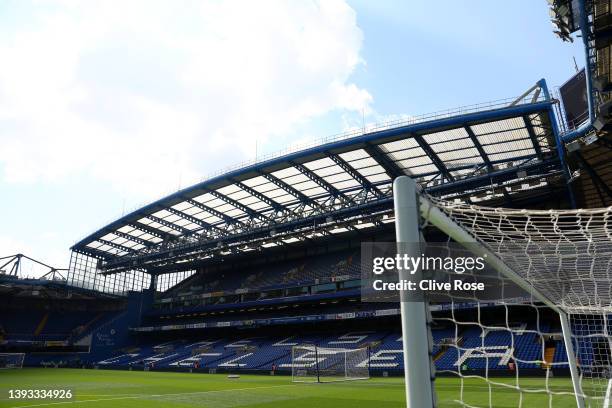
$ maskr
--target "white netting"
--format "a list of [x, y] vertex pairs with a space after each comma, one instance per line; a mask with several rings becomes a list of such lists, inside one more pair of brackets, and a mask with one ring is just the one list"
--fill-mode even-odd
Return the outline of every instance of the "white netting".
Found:
[[365, 347], [353, 349], [320, 347], [312, 345], [302, 345], [292, 347], [292, 357], [291, 364], [293, 382], [321, 382], [344, 381], [365, 379], [369, 379], [369, 349]]
[[22, 368], [25, 356], [25, 353], [0, 353], [0, 369], [17, 368]]
[[447, 202], [442, 200], [430, 199], [434, 204], [475, 237], [484, 246], [499, 256], [506, 264], [543, 295], [568, 313], [612, 312], [612, 287], [610, 283], [612, 267], [612, 208], [568, 210], [519, 210], [483, 207]]
[[[474, 237], [479, 245], [492, 252], [517, 275], [511, 279], [502, 274], [498, 277], [500, 287], [517, 278], [527, 283], [528, 297], [519, 299], [510, 299], [502, 295], [493, 306], [474, 296], [447, 296], [446, 300], [437, 299], [431, 306], [434, 311], [444, 301], [451, 304], [441, 308], [448, 312], [433, 312], [432, 332], [434, 340], [432, 355], [440, 375], [449, 374], [459, 377], [460, 386], [452, 400], [462, 406], [475, 407], [520, 406], [573, 406], [577, 404], [569, 374], [568, 353], [573, 351], [579, 374], [580, 393], [586, 407], [609, 407], [612, 403], [612, 366], [612, 208], [568, 210], [519, 210], [483, 207], [449, 202], [429, 197], [420, 204], [426, 223], [440, 222], [429, 216], [433, 209], [440, 210], [457, 225]], [[572, 347], [568, 350], [564, 343], [559, 316], [550, 309], [551, 305], [569, 316]]]

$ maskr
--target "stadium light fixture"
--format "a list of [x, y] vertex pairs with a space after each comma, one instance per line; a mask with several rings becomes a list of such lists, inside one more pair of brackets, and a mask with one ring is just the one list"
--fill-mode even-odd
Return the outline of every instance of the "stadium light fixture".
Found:
[[549, 12], [555, 33], [564, 41], [569, 42], [573, 42], [572, 33], [578, 30], [576, 23], [577, 19], [574, 12], [572, 5], [569, 0], [556, 0], [548, 2], [550, 7]]

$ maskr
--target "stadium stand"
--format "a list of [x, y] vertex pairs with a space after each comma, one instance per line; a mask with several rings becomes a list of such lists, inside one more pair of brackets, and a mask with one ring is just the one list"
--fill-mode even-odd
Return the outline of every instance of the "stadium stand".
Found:
[[21, 311], [17, 314], [5, 313], [0, 319], [0, 324], [4, 331], [4, 338], [7, 340], [64, 340], [81, 335], [89, 330], [106, 321], [115, 315], [111, 312], [101, 312], [97, 314], [93, 314], [87, 311], [55, 312], [33, 311]]
[[[129, 347], [109, 358], [94, 363], [100, 367], [151, 369], [190, 369], [234, 371], [238, 370], [257, 371], [270, 371], [274, 369], [280, 372], [291, 371], [291, 348], [303, 344], [313, 344], [323, 347], [341, 350], [360, 347], [366, 345], [370, 347], [370, 369], [374, 372], [385, 372], [399, 375], [403, 371], [403, 355], [401, 345], [401, 334], [396, 331], [370, 331], [369, 330], [331, 334], [299, 334], [288, 336], [260, 336], [236, 338], [217, 338], [141, 344], [137, 346]], [[535, 334], [526, 325], [524, 334], [511, 341], [509, 332], [492, 330], [484, 335], [480, 330], [475, 328], [466, 330], [460, 337], [460, 348], [450, 347], [444, 341], [455, 336], [452, 329], [436, 329], [432, 331], [435, 346], [434, 351], [436, 368], [441, 372], [455, 370], [457, 365], [467, 365], [468, 369], [474, 371], [486, 369], [508, 371], [505, 359], [510, 347], [514, 348], [518, 367], [524, 369], [542, 370], [542, 366], [527, 362], [537, 359], [543, 346], [537, 339]], [[490, 354], [487, 358], [473, 352], [479, 347], [485, 347]], [[557, 356], [555, 361], [563, 361], [563, 356]], [[557, 341], [556, 349], [562, 348]], [[323, 367], [326, 361], [321, 361]]]
[[[248, 372], [290, 374], [292, 370], [292, 347], [310, 343], [333, 351], [368, 347], [370, 375], [402, 375], [404, 367], [398, 305], [385, 303], [364, 303], [360, 302], [361, 250], [359, 243], [364, 237], [358, 235], [340, 244], [336, 243], [312, 256], [299, 249], [290, 255], [282, 253], [278, 256], [241, 258], [232, 263], [203, 268], [164, 290], [147, 290], [130, 292], [127, 297], [104, 298], [78, 288], [70, 295], [56, 296], [51, 302], [32, 295], [31, 286], [13, 294], [11, 305], [1, 306], [0, 324], [4, 333], [2, 344], [5, 351], [26, 350], [27, 354], [24, 362], [25, 366], [66, 367], [90, 366], [109, 369], [220, 372]], [[432, 355], [439, 374], [456, 372], [459, 366], [475, 374], [485, 369], [508, 375], [508, 356], [513, 355], [518, 368], [534, 375], [543, 375], [548, 365], [535, 363], [544, 349], [548, 350], [555, 373], [567, 372], [567, 356], [561, 343], [560, 328], [549, 322], [548, 318], [522, 315], [521, 311], [509, 312], [512, 318], [518, 317], [510, 332], [499, 327], [507, 312], [492, 304], [482, 325], [470, 324], [479, 320], [469, 307], [459, 315], [465, 323], [459, 326], [437, 324], [432, 331], [433, 346]], [[390, 240], [391, 233], [384, 229], [367, 238], [376, 241]], [[319, 362], [320, 369], [333, 369], [336, 360], [328, 355]], [[443, 320], [448, 312], [443, 308], [435, 312]], [[551, 331], [551, 339], [543, 339], [539, 334]]]
[[200, 298], [202, 294], [211, 293], [218, 294], [212, 302], [219, 301], [219, 294], [232, 295], [237, 293], [258, 292], [257, 300], [266, 298], [267, 291], [351, 280], [360, 279], [360, 252], [356, 250], [348, 250], [311, 259], [293, 261], [271, 266], [253, 267], [246, 265], [250, 272], [239, 279], [229, 279], [225, 271], [204, 271], [191, 277], [165, 293], [159, 302], [172, 305], [172, 301], [178, 299], [182, 301]]
[[[128, 214], [80, 240], [73, 247], [68, 271], [50, 269], [46, 279], [18, 279], [13, 272], [23, 256], [13, 256], [2, 274], [0, 292], [11, 299], [10, 306], [0, 305], [0, 332], [3, 351], [27, 351], [25, 366], [84, 366], [137, 370], [241, 371], [291, 373], [293, 346], [312, 345], [333, 350], [367, 347], [372, 375], [401, 375], [404, 368], [398, 304], [360, 303], [361, 243], [395, 241], [392, 182], [397, 176], [410, 175], [431, 196], [454, 202], [469, 202], [495, 207], [542, 209], [609, 205], [609, 171], [604, 159], [609, 156], [609, 134], [566, 154], [561, 143], [580, 125], [567, 123], [555, 97], [549, 93], [545, 80], [540, 80], [522, 97], [414, 118], [331, 138], [316, 146], [241, 167], [189, 187]], [[468, 304], [451, 318], [443, 305], [433, 305], [432, 357], [439, 375], [493, 371], [508, 376], [510, 363], [532, 375], [568, 374], [567, 356], [557, 316], [534, 304], [541, 316], [522, 315], [520, 309], [502, 309], [498, 304], [480, 305]], [[600, 347], [596, 338], [585, 338], [577, 349], [577, 359], [587, 366], [595, 365], [593, 351]], [[449, 240], [426, 224], [422, 232], [426, 241]], [[581, 175], [571, 174], [565, 160], [571, 160], [584, 170]], [[323, 356], [319, 366], [325, 370], [335, 363]], [[591, 322], [589, 330], [601, 331], [610, 326]], [[576, 334], [587, 330], [574, 321], [572, 329]]]
[[[50, 302], [42, 301], [25, 289], [15, 296], [10, 307], [4, 306], [0, 321], [4, 334], [4, 350], [30, 349], [23, 364], [27, 366], [93, 366], [113, 369], [232, 372], [237, 371], [291, 373], [292, 346], [311, 344], [333, 350], [369, 347], [371, 375], [400, 375], [403, 371], [402, 341], [398, 328], [399, 310], [395, 304], [361, 303], [359, 289], [361, 249], [355, 242], [347, 241], [331, 250], [322, 251], [316, 256], [295, 255], [290, 258], [244, 259], [236, 263], [202, 270], [163, 291], [131, 292], [127, 298], [101, 298], [80, 293], [78, 303], [70, 296]], [[503, 320], [503, 311], [492, 305], [487, 318], [488, 326], [470, 325], [478, 319], [468, 307], [463, 313], [464, 324], [458, 333], [454, 326], [436, 326], [432, 332], [434, 362], [439, 373], [456, 371], [458, 365], [474, 372], [486, 369], [507, 373], [508, 355], [513, 355], [519, 368], [533, 371], [533, 375], [540, 375], [546, 366], [533, 363], [547, 346], [554, 357], [555, 370], [568, 368], [559, 364], [567, 359], [559, 337], [546, 342], [537, 333], [559, 333], [559, 328], [533, 320], [514, 324], [513, 331], [488, 329], [483, 333], [483, 327], [493, 327]], [[331, 369], [335, 360], [329, 356], [320, 362], [320, 369]], [[389, 239], [385, 232], [377, 232], [376, 240]], [[444, 316], [447, 312], [442, 309], [436, 314]]]

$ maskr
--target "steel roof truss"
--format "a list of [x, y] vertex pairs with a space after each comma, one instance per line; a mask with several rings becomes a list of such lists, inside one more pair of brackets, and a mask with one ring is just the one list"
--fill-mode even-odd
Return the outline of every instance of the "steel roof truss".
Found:
[[527, 131], [532, 142], [534, 148], [539, 159], [542, 159], [543, 157], [540, 144], [538, 139], [534, 131], [532, 121], [531, 123], [530, 117], [526, 115], [522, 117], [525, 123]]
[[235, 200], [215, 190], [208, 190], [209, 193], [217, 198], [222, 200], [249, 215], [251, 219], [257, 218], [270, 223], [270, 219], [266, 216]]
[[489, 172], [493, 170], [493, 166], [491, 162], [482, 145], [472, 130], [470, 126], [465, 126], [464, 128], [468, 135], [471, 140], [475, 146], [483, 160]]
[[154, 228], [136, 221], [128, 224], [126, 224], [136, 229], [143, 231], [152, 235], [160, 239], [167, 241], [171, 239], [175, 238], [175, 236], [164, 231]]
[[366, 178], [362, 175], [347, 162], [338, 155], [328, 151], [327, 156], [332, 160], [343, 170], [347, 173], [354, 179], [364, 186], [366, 190], [373, 192], [376, 196], [381, 197], [383, 196], [383, 193]]
[[400, 176], [405, 175], [404, 171], [392, 160], [389, 159], [387, 155], [382, 150], [378, 145], [366, 144], [363, 148], [385, 171], [392, 180]]
[[431, 147], [424, 139], [422, 135], [415, 134], [414, 138], [422, 149], [423, 149], [428, 157], [444, 176], [450, 181], [454, 181], [454, 178], [444, 163], [437, 154]]
[[333, 200], [338, 199], [344, 202], [350, 201], [346, 196], [332, 185], [319, 176], [314, 172], [309, 169], [302, 164], [292, 162], [291, 164], [303, 174], [320, 187], [327, 191], [332, 197], [329, 197]]
[[281, 213], [287, 210], [287, 208], [278, 203], [272, 199], [268, 197], [254, 189], [240, 182], [235, 182], [236, 185], [254, 197], [266, 204], [270, 207], [274, 209], [277, 213]]
[[221, 219], [225, 222], [226, 225], [230, 226], [234, 225], [245, 226], [245, 225], [241, 220], [229, 216], [224, 213], [206, 205], [197, 201], [188, 198], [187, 202], [192, 205]]
[[313, 207], [322, 208], [322, 207], [317, 201], [313, 200], [298, 190], [289, 185], [273, 175], [268, 173], [260, 174], [267, 180], [291, 195], [295, 197], [303, 204], [307, 204]]
[[98, 237], [97, 241], [103, 244], [127, 253], [133, 253], [134, 249], [126, 247], [122, 245], [109, 241], [99, 238]]
[[166, 227], [174, 230], [182, 234], [182, 235], [186, 235], [192, 232], [192, 231], [183, 227], [177, 225], [171, 222], [169, 222], [161, 218], [157, 217], [153, 215], [147, 215], [146, 217]]
[[149, 247], [155, 245], [155, 243], [150, 241], [145, 240], [117, 230], [118, 231], [113, 231], [112, 233], [118, 236], [132, 241], [142, 245], [146, 247]]
[[214, 229], [224, 235], [226, 232], [220, 228], [209, 223], [205, 221], [192, 216], [181, 211], [175, 209], [169, 206], [166, 210], [188, 221], [206, 229], [210, 232]]

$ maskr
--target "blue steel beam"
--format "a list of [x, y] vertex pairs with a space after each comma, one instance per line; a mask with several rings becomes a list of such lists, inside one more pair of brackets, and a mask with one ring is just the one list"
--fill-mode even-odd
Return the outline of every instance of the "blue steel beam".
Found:
[[341, 150], [351, 146], [362, 146], [368, 143], [381, 143], [400, 139], [411, 133], [426, 131], [432, 131], [461, 126], [465, 123], [483, 123], [489, 121], [505, 119], [548, 110], [554, 101], [547, 100], [530, 104], [516, 105], [487, 111], [483, 111], [428, 121], [374, 132], [310, 148], [294, 153], [241, 168], [184, 189], [152, 203], [122, 217], [108, 225], [104, 229], [97, 231], [82, 239], [72, 246], [72, 250], [83, 246], [104, 234], [107, 229], [114, 230], [144, 217], [149, 213], [168, 206], [167, 202], [174, 201], [178, 202], [185, 197], [194, 197], [208, 190], [208, 186], [222, 183], [246, 173], [264, 170], [269, 167], [282, 168], [282, 166], [290, 167], [292, 161], [299, 159], [303, 161], [306, 157], [317, 155], [330, 150]]
[[98, 250], [90, 247], [88, 247], [84, 248], [74, 249], [73, 251], [78, 253], [84, 255], [98, 259], [101, 259], [105, 261], [116, 259], [116, 256], [113, 255], [107, 252], [101, 251]]
[[154, 246], [155, 244], [156, 243], [143, 239], [142, 239], [120, 231], [112, 231], [110, 232], [120, 237], [130, 240], [146, 247]]
[[226, 225], [238, 225], [242, 226], [246, 225], [243, 222], [236, 218], [231, 217], [213, 208], [192, 199], [187, 199], [186, 202], [193, 206], [194, 206], [202, 210], [223, 220]]
[[322, 209], [323, 207], [320, 203], [312, 199], [275, 176], [268, 173], [264, 173], [260, 172], [259, 174], [267, 180], [276, 186], [293, 196], [297, 199], [302, 203], [318, 209]]
[[402, 168], [397, 165], [394, 161], [390, 160], [380, 146], [369, 143], [366, 143], [363, 147], [364, 151], [370, 155], [383, 169], [392, 180], [398, 177], [403, 175], [407, 175]]
[[587, 101], [589, 117], [589, 123], [593, 123], [595, 119], [595, 107], [593, 95], [592, 75], [595, 69], [595, 68], [592, 64], [592, 60], [591, 56], [592, 48], [590, 42], [592, 38], [590, 30], [590, 26], [588, 16], [588, 12], [586, 8], [586, 0], [577, 0], [579, 11], [580, 29], [584, 47], [586, 70], [585, 68], [586, 80]]
[[270, 198], [250, 187], [241, 182], [237, 181], [236, 180], [235, 184], [242, 189], [259, 200], [263, 202], [276, 211], [279, 212], [286, 210], [286, 208]]
[[591, 38], [589, 19], [585, 0], [577, 0], [579, 15], [579, 22], [581, 34], [583, 42], [585, 57], [585, 69], [587, 97], [587, 103], [589, 118], [588, 122], [579, 128], [571, 132], [564, 134], [561, 138], [563, 142], [568, 143], [584, 136], [588, 133], [593, 130], [593, 124], [595, 120], [595, 105], [593, 89], [593, 80], [592, 75], [595, 70], [593, 63], [591, 53], [594, 52], [590, 44]]
[[99, 242], [124, 252], [131, 253], [135, 251], [131, 248], [123, 246], [124, 245], [117, 244], [113, 242], [105, 240], [106, 239], [99, 238], [98, 241]]
[[533, 125], [531, 121], [529, 116], [525, 115], [522, 117], [526, 125], [527, 130], [532, 143], [538, 157], [538, 158], [542, 159], [543, 157], [541, 147], [534, 130]]
[[[570, 184], [571, 180], [571, 176], [565, 157], [565, 149], [563, 140], [561, 136], [553, 109], [551, 107], [548, 111], [548, 115], [552, 130], [561, 167], [563, 171], [569, 201], [571, 208], [576, 208], [576, 202], [572, 188]], [[545, 79], [541, 79], [538, 83], [544, 94], [546, 100], [552, 100]]]
[[450, 182], [454, 181], [454, 178], [444, 163], [437, 154], [432, 148], [424, 139], [421, 135], [415, 134], [413, 138], [416, 140], [419, 145], [438, 169], [443, 176]]
[[[478, 187], [478, 183], [482, 183], [483, 179], [489, 184], [495, 179], [489, 179], [488, 174], [479, 178], [472, 178], [464, 179], [461, 183], [455, 184], [462, 189], [469, 189], [474, 187]], [[442, 186], [436, 187], [430, 187], [426, 190], [429, 192], [431, 191], [435, 192], [450, 193], [455, 192], [452, 187], [456, 185], [452, 183], [446, 183]], [[537, 158], [536, 154], [535, 155], [523, 156], [519, 158], [513, 158], [513, 161], [518, 160], [522, 160], [526, 162]], [[335, 210], [330, 207], [326, 211], [325, 208], [318, 210], [317, 214], [325, 213], [326, 214], [333, 214]], [[473, 168], [473, 165], [459, 166], [453, 170]], [[491, 161], [492, 165], [508, 162], [508, 160], [498, 160], [496, 161]], [[263, 225], [256, 227], [259, 229], [266, 228], [271, 225]], [[171, 236], [174, 242], [175, 241], [181, 238], [178, 236]], [[361, 187], [348, 190], [346, 192], [355, 191], [362, 188]], [[245, 233], [249, 226], [244, 225]], [[311, 214], [303, 213], [304, 216], [310, 216]], [[516, 168], [510, 172], [515, 174]], [[164, 221], [155, 217], [156, 221]], [[381, 182], [376, 185], [387, 183], [385, 182]], [[415, 175], [415, 177], [421, 177], [421, 175]], [[510, 179], [513, 177], [508, 177], [505, 179]], [[435, 175], [440, 173], [431, 173]], [[220, 236], [216, 238], [225, 238]], [[192, 233], [198, 230], [193, 231], [189, 231]]]
[[331, 196], [340, 199], [349, 200], [346, 196], [332, 185], [319, 176], [314, 172], [303, 165], [299, 163], [290, 163], [303, 174], [320, 187], [327, 191]]
[[146, 216], [146, 217], [157, 223], [158, 223], [166, 227], [176, 231], [182, 234], [182, 235], [186, 235], [190, 233], [191, 231], [185, 228], [172, 223], [151, 214], [147, 215]]
[[166, 210], [180, 217], [205, 229], [210, 230], [214, 230], [218, 231], [223, 234], [225, 234], [225, 231], [209, 223], [197, 218], [183, 212], [175, 209], [169, 206]]
[[[379, 211], [385, 211], [391, 209], [393, 204], [392, 197], [388, 197], [345, 208], [333, 212], [319, 213], [282, 224], [259, 228], [257, 230], [242, 232], [225, 238], [224, 242], [228, 244], [235, 242], [241, 243], [245, 239], [253, 242], [256, 238], [270, 240], [270, 232], [273, 228], [278, 234], [288, 231], [299, 232], [301, 228], [310, 228], [314, 225], [328, 221], [327, 217], [332, 216], [338, 222], [345, 218], [352, 218], [361, 214], [369, 215]], [[494, 184], [516, 179], [516, 171], [523, 170], [529, 175], [558, 173], [558, 159], [549, 159], [542, 162], [538, 161], [527, 165], [500, 170], [469, 179], [458, 180], [454, 183], [449, 183], [427, 189], [430, 194], [439, 195], [457, 194], [466, 190], [488, 189]], [[219, 240], [213, 239], [185, 244], [179, 248], [175, 247], [162, 249], [158, 252], [139, 256], [137, 261], [149, 260], [154, 263], [169, 261], [167, 254], [172, 253], [174, 261], [183, 252], [193, 257], [194, 250], [215, 249]], [[113, 273], [120, 271], [124, 268], [133, 268], [132, 258], [127, 257], [117, 259], [109, 262], [108, 266]], [[150, 267], [143, 264], [142, 267]]]
[[483, 160], [488, 170], [492, 172], [493, 166], [491, 162], [482, 145], [474, 133], [470, 126], [463, 126], [470, 139], [478, 151], [480, 156]]
[[[488, 172], [493, 172], [493, 166], [488, 155], [485, 151], [482, 145], [473, 131], [470, 126], [464, 126], [464, 129], [479, 153], [480, 156], [483, 160]], [[511, 204], [512, 200], [505, 187], [503, 187], [502, 192], [507, 202]]]
[[364, 186], [367, 190], [371, 191], [380, 197], [384, 196], [384, 193], [370, 182], [367, 178], [362, 175], [347, 162], [343, 159], [337, 154], [329, 152], [327, 152], [328, 157], [332, 160], [347, 173], [354, 179]]
[[238, 209], [247, 214], [252, 218], [257, 218], [265, 221], [269, 221], [269, 218], [263, 214], [258, 212], [243, 204], [215, 190], [211, 189], [207, 192]]
[[[150, 268], [150, 265], [140, 263], [145, 260], [151, 260], [159, 262], [164, 262], [168, 261], [167, 254], [172, 253], [173, 255], [172, 262], [176, 261], [181, 255], [187, 253], [190, 257], [196, 249], [203, 249], [217, 250], [217, 240], [207, 240], [194, 243], [188, 243], [183, 246], [163, 249], [158, 253], [145, 254], [137, 258], [138, 266]], [[371, 202], [340, 210], [334, 213], [334, 217], [341, 219], [345, 217], [353, 218], [358, 214], [367, 214], [368, 216], [377, 211], [390, 211], [392, 207], [392, 198], [389, 197], [382, 200]], [[326, 222], [330, 214], [322, 213], [318, 213], [312, 216], [272, 227], [279, 235], [285, 232], [301, 234], [304, 228], [311, 230], [313, 224], [321, 224]], [[270, 241], [270, 232], [271, 228], [262, 228], [256, 231], [240, 233], [227, 238], [224, 242], [227, 244], [238, 242], [241, 246], [246, 238], [250, 243], [259, 240]], [[108, 263], [107, 268], [114, 273], [119, 272], [118, 268], [131, 268], [135, 267], [133, 258], [119, 258]]]
[[175, 238], [175, 236], [164, 231], [154, 228], [136, 221], [135, 222], [131, 222], [126, 225], [150, 234], [165, 241]]

